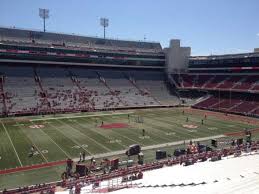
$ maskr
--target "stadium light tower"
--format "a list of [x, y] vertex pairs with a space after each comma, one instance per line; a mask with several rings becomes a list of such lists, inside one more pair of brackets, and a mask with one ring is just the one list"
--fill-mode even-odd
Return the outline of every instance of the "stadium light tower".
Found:
[[49, 11], [50, 10], [46, 9], [39, 8], [39, 14], [40, 18], [44, 19], [43, 20], [44, 26], [44, 33], [46, 31], [45, 26], [45, 20], [49, 18]]
[[109, 25], [109, 19], [107, 18], [101, 18], [100, 20], [100, 24], [104, 29], [104, 38], [105, 40], [106, 31], [106, 27], [110, 26]]

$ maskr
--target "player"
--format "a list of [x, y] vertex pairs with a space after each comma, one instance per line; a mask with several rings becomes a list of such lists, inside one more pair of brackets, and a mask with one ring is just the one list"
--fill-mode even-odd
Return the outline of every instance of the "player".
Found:
[[79, 157], [79, 162], [83, 161], [82, 160], [82, 152], [80, 152]]
[[83, 161], [84, 163], [85, 159], [86, 154], [84, 150], [82, 154]]
[[33, 156], [35, 151], [35, 147], [32, 145], [30, 149], [29, 156], [30, 157], [32, 157]]
[[142, 129], [142, 135], [144, 138], [145, 134], [145, 129]]
[[93, 156], [90, 160], [90, 165], [92, 165], [94, 161], [94, 157]]
[[201, 122], [203, 126], [204, 123], [204, 120], [202, 118]]
[[188, 116], [187, 118], [186, 116], [186, 122], [190, 121], [189, 120]]

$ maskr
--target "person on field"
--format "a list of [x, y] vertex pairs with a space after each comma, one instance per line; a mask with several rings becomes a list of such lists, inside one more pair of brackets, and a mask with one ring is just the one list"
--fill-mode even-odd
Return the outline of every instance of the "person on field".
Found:
[[32, 144], [31, 148], [31, 152], [34, 153], [35, 149], [35, 148]]
[[84, 163], [85, 159], [86, 154], [84, 150], [82, 154], [83, 161]]
[[142, 129], [142, 135], [144, 138], [145, 134], [145, 129]]
[[30, 149], [29, 156], [30, 157], [32, 157], [33, 156], [35, 151], [35, 147], [32, 145]]
[[90, 160], [90, 165], [92, 165], [94, 161], [94, 157], [93, 156]]
[[80, 152], [79, 157], [80, 155], [79, 160], [80, 163], [82, 160], [82, 152]]

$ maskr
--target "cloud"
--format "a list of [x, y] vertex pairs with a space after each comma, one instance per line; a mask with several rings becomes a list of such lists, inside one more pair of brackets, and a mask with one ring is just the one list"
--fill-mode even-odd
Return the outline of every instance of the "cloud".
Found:
[[259, 37], [259, 31], [256, 35]]

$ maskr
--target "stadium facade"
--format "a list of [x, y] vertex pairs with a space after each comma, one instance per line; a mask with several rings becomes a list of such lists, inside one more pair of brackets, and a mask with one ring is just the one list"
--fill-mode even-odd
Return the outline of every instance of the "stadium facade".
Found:
[[259, 109], [259, 78], [257, 74], [259, 67], [259, 54], [256, 49], [254, 53], [208, 56], [191, 56], [191, 47], [181, 47], [180, 40], [171, 40], [169, 48], [163, 49], [160, 43], [151, 42], [131, 41], [106, 39], [55, 33], [26, 30], [11, 28], [0, 28], [0, 70], [1, 74], [0, 85], [1, 94], [0, 107], [0, 112], [2, 116], [13, 115], [40, 114], [64, 112], [93, 111], [111, 109], [134, 108], [188, 105], [198, 108], [256, 116]]

